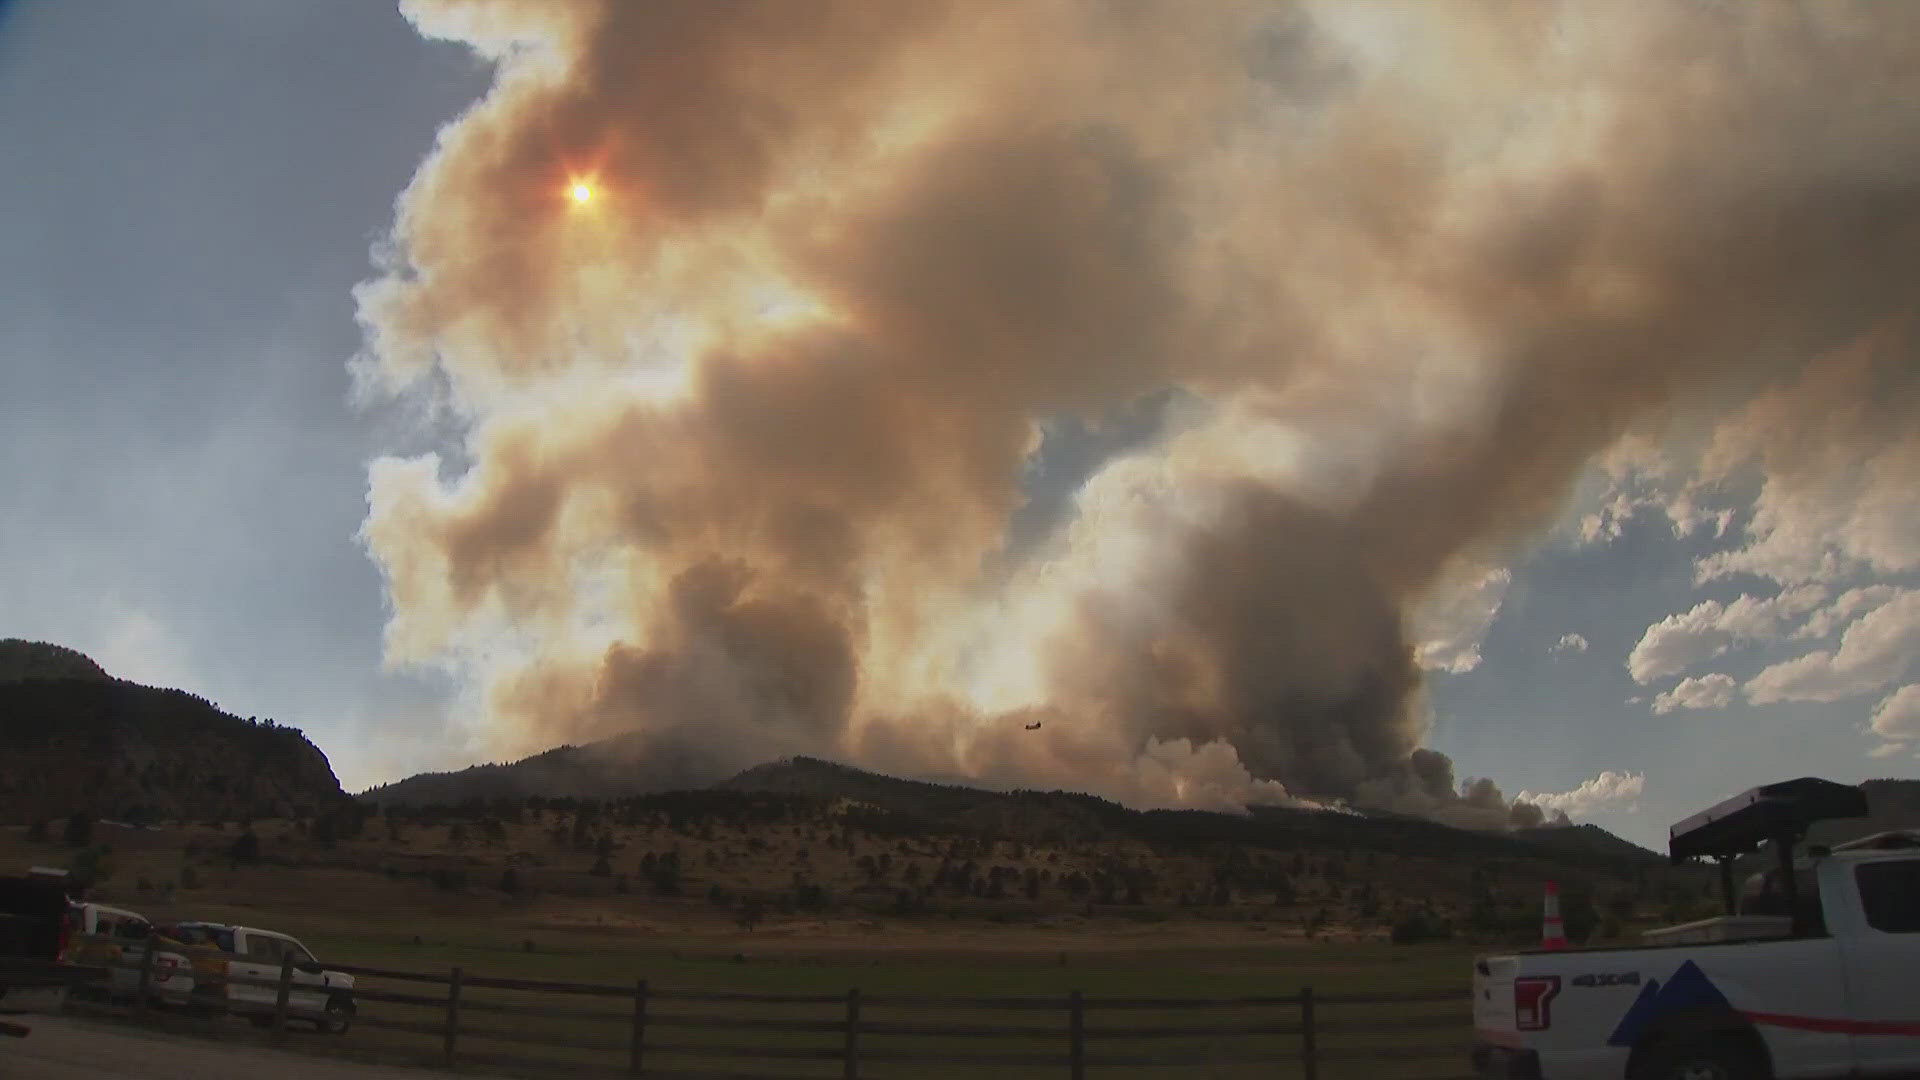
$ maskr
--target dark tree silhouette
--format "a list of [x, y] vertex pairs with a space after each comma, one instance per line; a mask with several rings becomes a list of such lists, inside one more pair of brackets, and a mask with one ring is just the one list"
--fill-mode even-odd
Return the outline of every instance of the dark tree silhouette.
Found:
[[237, 863], [256, 863], [260, 856], [260, 842], [258, 836], [249, 828], [235, 839], [229, 850], [230, 858]]
[[64, 829], [63, 840], [68, 846], [77, 847], [83, 846], [90, 842], [93, 833], [94, 819], [90, 813], [76, 812], [69, 817]]

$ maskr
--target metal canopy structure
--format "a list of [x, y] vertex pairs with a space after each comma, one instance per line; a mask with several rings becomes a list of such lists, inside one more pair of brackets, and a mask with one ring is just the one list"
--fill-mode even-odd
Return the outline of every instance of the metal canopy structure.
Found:
[[1809, 777], [1755, 787], [1671, 826], [1669, 848], [1671, 861], [1676, 864], [1695, 857], [1728, 858], [1756, 851], [1764, 842], [1779, 841], [1790, 845], [1804, 838], [1811, 823], [1825, 819], [1865, 817], [1869, 813], [1865, 793], [1857, 787]]
[[1798, 904], [1792, 861], [1792, 847], [1805, 837], [1810, 826], [1820, 820], [1868, 816], [1868, 803], [1862, 788], [1808, 777], [1756, 787], [1674, 824], [1670, 829], [1669, 850], [1671, 863], [1678, 865], [1694, 858], [1711, 858], [1719, 864], [1722, 891], [1729, 916], [1737, 910], [1732, 868], [1734, 858], [1756, 851], [1770, 841], [1776, 848], [1789, 909], [1794, 913], [1793, 933], [1798, 936], [1807, 930]]

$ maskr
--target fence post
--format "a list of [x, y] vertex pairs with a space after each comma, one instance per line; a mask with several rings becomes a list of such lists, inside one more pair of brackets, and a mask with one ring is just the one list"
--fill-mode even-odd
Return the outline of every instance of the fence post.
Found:
[[459, 1021], [459, 1009], [462, 981], [462, 968], [457, 966], [450, 971], [446, 1022], [445, 1027], [443, 1053], [445, 1063], [451, 1065], [454, 1058]]
[[1300, 993], [1301, 1034], [1302, 1038], [1302, 1063], [1304, 1080], [1317, 1080], [1317, 1044], [1315, 1024], [1315, 1004], [1312, 986], [1303, 986]]
[[629, 1068], [629, 1076], [638, 1077], [642, 1075], [644, 1047], [648, 1005], [648, 981], [642, 977], [636, 981], [634, 997]]
[[857, 1042], [860, 1013], [860, 992], [857, 987], [849, 990], [846, 1001], [845, 1035], [844, 1040], [844, 1080], [857, 1080], [858, 1074], [857, 1051]]
[[276, 1044], [284, 1042], [289, 1007], [293, 965], [293, 956], [289, 953], [284, 955], [278, 979], [273, 1017], [273, 1039]]
[[1073, 1080], [1084, 1080], [1085, 1071], [1084, 1022], [1084, 1006], [1082, 992], [1074, 989], [1070, 995], [1070, 1012], [1069, 1023], [1070, 1045], [1070, 1074]]
[[[148, 1001], [151, 990], [152, 976], [157, 949], [150, 934], [140, 966], [134, 1008], [137, 1014], [144, 1015], [148, 1008]], [[109, 973], [108, 991], [110, 1002], [112, 982]]]

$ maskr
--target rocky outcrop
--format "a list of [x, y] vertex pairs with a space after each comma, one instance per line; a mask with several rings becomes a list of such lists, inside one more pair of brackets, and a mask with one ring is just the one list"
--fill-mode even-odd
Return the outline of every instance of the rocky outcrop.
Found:
[[315, 814], [336, 807], [346, 799], [325, 755], [297, 730], [226, 714], [206, 700], [180, 690], [152, 688], [107, 678], [36, 678], [0, 683], [0, 819], [18, 822], [82, 812], [119, 820], [214, 819]]

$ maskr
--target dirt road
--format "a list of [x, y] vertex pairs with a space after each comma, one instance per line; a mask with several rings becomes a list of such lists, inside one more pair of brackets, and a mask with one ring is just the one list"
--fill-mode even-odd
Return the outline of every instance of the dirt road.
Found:
[[429, 1080], [450, 1075], [435, 1071], [388, 1067], [312, 1057], [262, 1048], [167, 1035], [69, 1017], [28, 1017], [34, 1032], [25, 1039], [0, 1039], [0, 1080], [280, 1080]]

